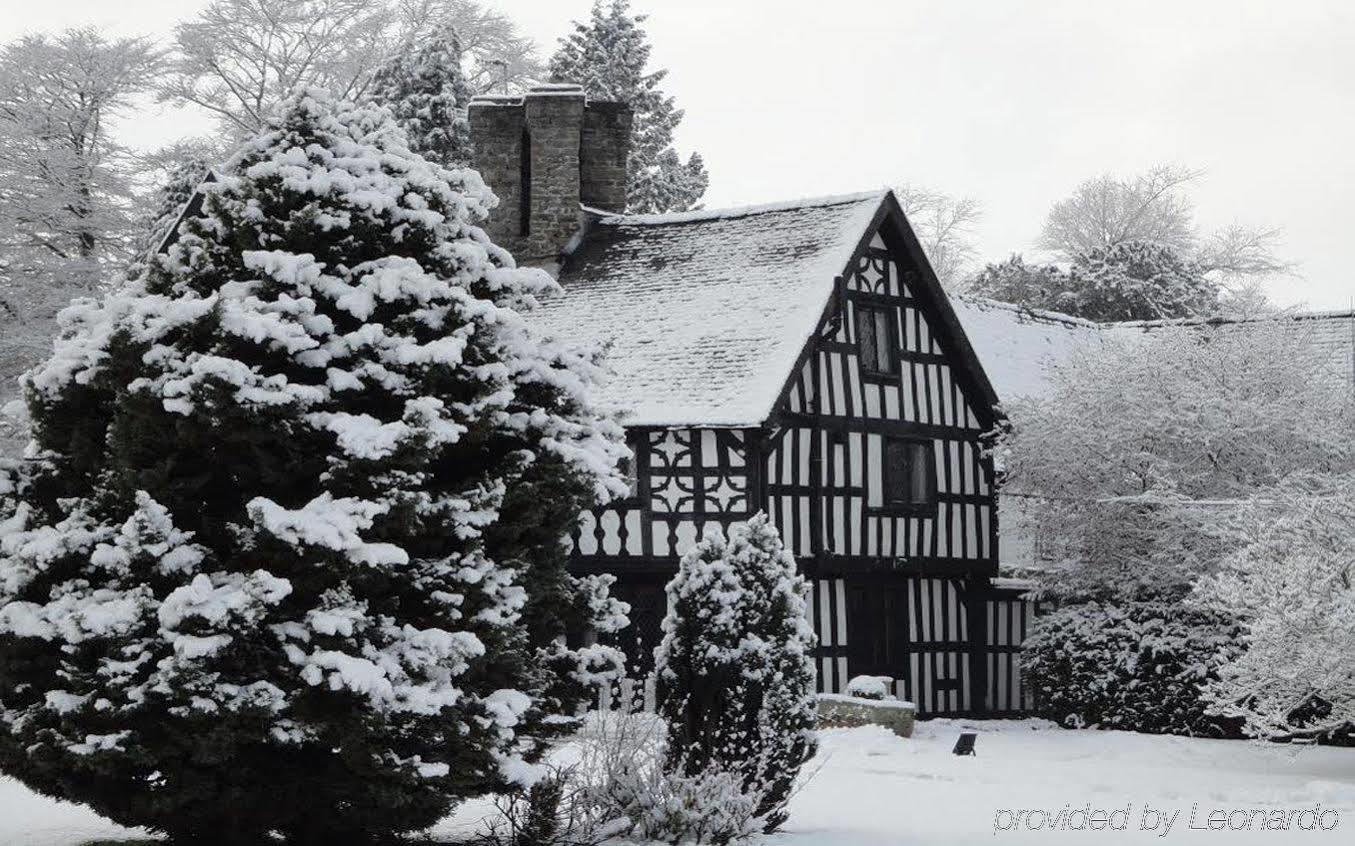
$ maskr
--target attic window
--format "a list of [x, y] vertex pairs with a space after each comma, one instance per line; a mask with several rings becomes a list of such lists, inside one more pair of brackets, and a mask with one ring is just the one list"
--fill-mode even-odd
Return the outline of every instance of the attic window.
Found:
[[883, 502], [886, 509], [893, 511], [913, 511], [930, 507], [936, 500], [936, 479], [932, 444], [927, 441], [896, 439], [886, 439], [884, 446], [883, 487]]
[[869, 375], [892, 375], [896, 373], [898, 364], [894, 308], [863, 305], [858, 302], [855, 306], [856, 331], [862, 370]]

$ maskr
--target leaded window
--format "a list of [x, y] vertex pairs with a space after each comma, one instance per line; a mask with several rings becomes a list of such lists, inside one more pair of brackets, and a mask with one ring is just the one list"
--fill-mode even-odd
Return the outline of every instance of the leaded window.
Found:
[[897, 371], [897, 335], [894, 322], [894, 309], [857, 304], [855, 308], [857, 337], [861, 363], [864, 373], [880, 375], [894, 375]]
[[883, 496], [884, 507], [891, 510], [915, 510], [927, 508], [935, 502], [936, 492], [934, 459], [931, 442], [888, 438], [885, 442], [883, 476], [884, 485]]

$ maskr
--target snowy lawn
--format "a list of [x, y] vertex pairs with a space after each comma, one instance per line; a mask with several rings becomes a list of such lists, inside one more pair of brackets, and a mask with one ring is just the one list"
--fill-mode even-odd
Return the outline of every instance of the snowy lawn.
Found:
[[[764, 840], [761, 846], [879, 846], [899, 844], [1192, 843], [1350, 843], [1355, 836], [1355, 749], [1295, 747], [1142, 735], [1121, 732], [1065, 731], [1039, 721], [988, 721], [937, 720], [919, 723], [914, 738], [905, 741], [876, 728], [824, 731], [820, 772], [794, 800], [787, 830]], [[0, 780], [0, 844], [18, 846], [80, 846], [92, 839], [134, 838], [136, 834], [106, 823], [88, 811], [36, 797], [10, 780]], [[1260, 815], [1234, 814], [1234, 824], [1252, 823], [1252, 832], [1202, 829], [1211, 811], [1300, 811], [1321, 805], [1329, 832], [1298, 829], [1317, 815], [1292, 816], [1289, 831], [1263, 831]], [[1090, 803], [1092, 811], [1119, 812], [1113, 822], [1128, 824], [1128, 831], [1024, 830], [1041, 816], [1015, 818], [1015, 811], [1045, 810], [1051, 815], [1085, 808]], [[437, 840], [451, 839], [472, 829], [489, 808], [485, 803], [471, 803], [434, 831]], [[1165, 838], [1162, 823], [1153, 831], [1138, 832], [1147, 807], [1179, 815]], [[978, 731], [977, 757], [957, 758], [949, 752], [961, 730]], [[1078, 826], [1081, 814], [1060, 819]], [[1190, 829], [1192, 807], [1197, 806], [1194, 831]]]

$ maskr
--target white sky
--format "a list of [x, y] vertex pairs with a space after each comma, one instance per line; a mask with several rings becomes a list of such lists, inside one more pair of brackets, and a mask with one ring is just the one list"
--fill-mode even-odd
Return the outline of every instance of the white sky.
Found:
[[[1347, 0], [1135, 0], [1131, 3], [1046, 0], [967, 2], [916, 0], [634, 0], [634, 9], [649, 13], [654, 62], [672, 69], [666, 86], [688, 115], [678, 134], [680, 150], [700, 149], [712, 174], [709, 207], [854, 191], [909, 181], [980, 199], [986, 212], [977, 232], [985, 260], [1032, 248], [1048, 206], [1086, 178], [1106, 171], [1128, 175], [1160, 162], [1208, 169], [1193, 195], [1204, 226], [1239, 222], [1283, 226], [1286, 256], [1300, 262], [1301, 278], [1276, 281], [1270, 288], [1275, 300], [1321, 308], [1348, 308], [1355, 299], [1355, 273], [1350, 272], [1355, 210], [1355, 4]], [[93, 23], [119, 33], [167, 35], [174, 22], [204, 5], [202, 0], [0, 0], [0, 40], [30, 31]], [[585, 16], [592, 0], [492, 0], [537, 38], [547, 56], [572, 19]], [[153, 146], [208, 127], [201, 117], [151, 105], [124, 128], [129, 142]]]

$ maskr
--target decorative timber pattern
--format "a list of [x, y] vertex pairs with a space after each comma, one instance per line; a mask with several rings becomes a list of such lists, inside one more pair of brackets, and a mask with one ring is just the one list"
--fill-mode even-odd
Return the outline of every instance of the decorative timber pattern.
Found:
[[636, 469], [632, 494], [627, 500], [585, 513], [573, 540], [575, 560], [583, 569], [595, 568], [611, 572], [632, 567], [676, 569], [676, 560], [699, 540], [708, 523], [718, 523], [723, 527], [749, 518], [757, 509], [752, 507], [756, 493], [747, 456], [751, 432], [737, 429], [651, 429], [630, 431]]

